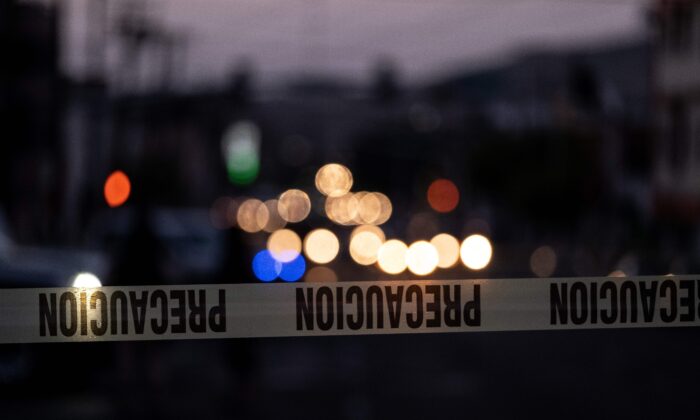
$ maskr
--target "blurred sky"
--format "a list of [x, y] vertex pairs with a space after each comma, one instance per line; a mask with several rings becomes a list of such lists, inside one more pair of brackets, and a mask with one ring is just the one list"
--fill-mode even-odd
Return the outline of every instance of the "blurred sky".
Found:
[[[187, 67], [179, 72], [180, 80], [217, 83], [224, 80], [232, 65], [242, 57], [248, 57], [265, 83], [300, 72], [326, 73], [357, 80], [366, 79], [378, 56], [390, 56], [398, 62], [405, 80], [418, 81], [459, 68], [484, 65], [534, 47], [605, 43], [610, 40], [642, 37], [645, 26], [644, 12], [648, 2], [642, 0], [245, 0], [150, 0], [150, 9], [170, 26], [189, 33], [189, 41]], [[84, 57], [81, 36], [85, 26], [82, 8], [87, 0], [69, 0], [67, 13], [69, 34], [65, 64], [73, 73], [79, 73]], [[117, 9], [120, 3], [112, 0], [111, 10]]]

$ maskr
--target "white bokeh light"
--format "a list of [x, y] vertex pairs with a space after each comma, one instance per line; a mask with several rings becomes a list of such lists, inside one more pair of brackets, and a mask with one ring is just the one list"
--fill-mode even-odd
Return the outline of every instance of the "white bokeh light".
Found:
[[98, 277], [92, 273], [88, 272], [80, 272], [73, 277], [72, 287], [81, 288], [94, 288], [101, 287], [102, 284]]
[[478, 235], [472, 235], [466, 238], [461, 245], [460, 254], [461, 260], [467, 268], [474, 270], [480, 270], [486, 267], [490, 263], [492, 256], [492, 247], [490, 242], [486, 237], [476, 234]]

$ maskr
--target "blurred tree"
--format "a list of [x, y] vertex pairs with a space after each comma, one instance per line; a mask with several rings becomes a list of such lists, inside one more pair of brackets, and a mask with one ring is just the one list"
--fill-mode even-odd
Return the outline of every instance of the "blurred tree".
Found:
[[394, 101], [399, 98], [400, 94], [399, 79], [398, 71], [395, 63], [392, 59], [385, 57], [378, 60], [372, 78], [372, 89], [374, 98], [380, 102], [389, 103]]
[[239, 106], [244, 107], [248, 105], [252, 102], [253, 98], [254, 68], [252, 63], [248, 58], [244, 58], [236, 64], [230, 76], [228, 89], [231, 99]]

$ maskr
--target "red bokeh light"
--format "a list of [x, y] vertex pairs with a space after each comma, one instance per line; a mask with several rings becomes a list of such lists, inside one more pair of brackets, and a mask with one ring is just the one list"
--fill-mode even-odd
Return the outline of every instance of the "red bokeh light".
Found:
[[106, 180], [104, 186], [104, 194], [107, 204], [111, 207], [117, 207], [126, 202], [129, 197], [131, 190], [131, 186], [129, 178], [124, 172], [117, 170], [110, 174]]
[[430, 206], [436, 211], [442, 213], [446, 213], [455, 209], [459, 202], [459, 191], [456, 186], [452, 181], [445, 179], [439, 179], [432, 182], [427, 191], [427, 199]]

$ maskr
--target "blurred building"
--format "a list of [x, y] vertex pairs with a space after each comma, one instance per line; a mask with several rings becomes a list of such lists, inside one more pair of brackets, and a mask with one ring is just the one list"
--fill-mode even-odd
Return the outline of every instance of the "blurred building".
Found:
[[654, 44], [654, 82], [658, 139], [654, 176], [655, 206], [658, 215], [694, 223], [700, 219], [700, 3], [692, 1], [679, 1], [665, 0], [656, 2], [652, 11], [652, 20], [655, 29]]
[[[602, 195], [581, 204], [589, 208], [612, 200], [634, 208], [643, 218], [650, 215], [649, 185], [652, 137], [647, 134], [651, 126], [650, 119], [651, 105], [650, 46], [646, 40], [632, 42], [555, 50], [531, 51], [504, 65], [456, 75], [430, 86], [431, 95], [441, 109], [443, 126], [466, 131], [473, 139], [488, 138], [503, 139], [500, 147], [505, 151], [513, 147], [513, 139], [534, 138], [524, 150], [531, 151], [539, 147], [536, 138], [560, 137], [531, 157], [543, 161], [564, 161], [568, 157], [553, 151], [560, 145], [569, 144], [562, 151], [580, 146], [590, 150], [592, 154], [579, 154], [572, 163], [583, 164], [590, 180], [599, 180]], [[557, 175], [552, 173], [550, 179], [556, 179]]]
[[575, 123], [584, 119], [604, 117], [608, 120], [644, 124], [649, 114], [649, 74], [650, 52], [648, 43], [643, 40], [629, 43], [526, 52], [511, 62], [498, 66], [455, 75], [434, 84], [431, 88], [435, 97], [444, 100], [459, 101], [480, 112], [489, 124], [501, 130], [511, 131], [547, 128]]
[[4, 1], [0, 3], [0, 48], [3, 52], [3, 58], [0, 64], [0, 120], [2, 124], [0, 147], [0, 201], [13, 229], [12, 234], [20, 241], [54, 240], [60, 227], [45, 213], [50, 209], [58, 209], [60, 201], [59, 188], [62, 182], [62, 166], [60, 140], [61, 104], [63, 99], [62, 80], [58, 66], [59, 39], [58, 34], [58, 9], [54, 3], [40, 3]]

